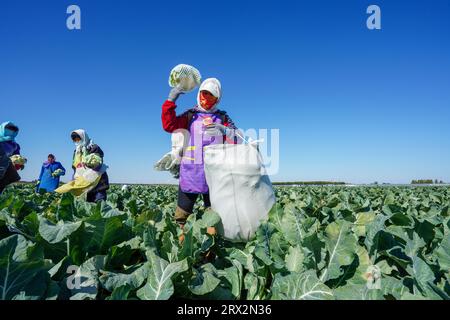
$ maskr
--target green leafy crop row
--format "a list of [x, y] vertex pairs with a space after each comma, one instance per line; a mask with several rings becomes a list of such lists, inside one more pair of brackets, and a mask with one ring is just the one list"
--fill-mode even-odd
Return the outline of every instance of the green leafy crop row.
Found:
[[220, 218], [216, 213], [197, 207], [185, 226], [185, 239], [182, 246], [177, 239], [181, 232], [172, 217], [176, 204], [176, 186], [135, 186], [122, 191], [119, 186], [113, 186], [107, 202], [91, 204], [70, 195], [35, 194], [32, 185], [17, 185], [8, 189], [0, 198], [0, 299], [167, 299], [171, 298], [214, 299], [450, 299], [450, 187], [276, 187], [277, 203], [270, 213], [268, 221], [261, 224], [253, 241], [236, 244], [206, 233], [207, 226], [220, 226]]

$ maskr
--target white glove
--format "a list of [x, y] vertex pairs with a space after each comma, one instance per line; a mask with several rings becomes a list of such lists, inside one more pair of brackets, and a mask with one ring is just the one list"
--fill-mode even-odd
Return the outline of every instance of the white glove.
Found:
[[172, 152], [170, 152], [166, 154], [154, 165], [154, 169], [158, 171], [168, 171], [172, 174], [174, 178], [178, 179], [179, 177], [179, 173], [181, 158], [180, 156], [180, 159], [174, 159], [174, 156]]
[[172, 159], [171, 157], [171, 153], [170, 152], [166, 154], [154, 165], [154, 169], [160, 171], [166, 171], [166, 166], [171, 163]]
[[232, 130], [225, 126], [221, 124], [215, 123], [213, 123], [205, 127], [205, 135], [210, 136], [217, 136], [224, 135], [231, 136], [233, 132]]
[[172, 133], [171, 139], [172, 145], [172, 150], [166, 154], [154, 165], [154, 169], [160, 171], [169, 171], [175, 178], [179, 178], [179, 170], [184, 148], [187, 144], [189, 137], [187, 130], [178, 130]]
[[165, 154], [154, 166], [155, 169], [159, 171], [170, 171], [174, 166], [179, 165], [181, 161], [181, 157], [177, 158], [176, 158], [172, 152], [168, 152], [170, 153]]

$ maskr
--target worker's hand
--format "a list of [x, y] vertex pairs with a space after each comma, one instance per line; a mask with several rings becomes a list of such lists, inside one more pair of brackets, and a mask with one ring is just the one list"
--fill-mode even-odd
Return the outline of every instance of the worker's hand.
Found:
[[55, 179], [56, 178], [62, 175], [63, 171], [60, 169], [58, 169], [56, 170], [52, 173], [52, 175]]
[[217, 136], [230, 135], [228, 134], [232, 131], [230, 129], [225, 126], [221, 124], [215, 123], [213, 123], [205, 127], [205, 135], [210, 136]]
[[178, 99], [181, 94], [185, 94], [184, 93], [177, 85], [176, 87], [172, 88], [169, 94], [168, 99], [168, 100], [173, 102], [175, 103], [177, 99]]
[[181, 163], [181, 159], [183, 154], [183, 148], [181, 147], [172, 147], [172, 151], [170, 152], [171, 156], [171, 161], [172, 159], [173, 164], [179, 164]]

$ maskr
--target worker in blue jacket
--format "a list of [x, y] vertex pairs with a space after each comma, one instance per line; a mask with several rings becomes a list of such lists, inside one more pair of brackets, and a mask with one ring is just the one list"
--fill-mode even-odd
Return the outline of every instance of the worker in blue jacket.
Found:
[[19, 128], [12, 122], [8, 121], [0, 124], [0, 195], [6, 187], [6, 186], [15, 182], [18, 182], [21, 178], [18, 173], [19, 170], [23, 170], [26, 162], [26, 158], [23, 158], [20, 154], [20, 145], [15, 140], [15, 139], [19, 132]]
[[66, 171], [60, 162], [57, 162], [53, 154], [49, 154], [47, 160], [43, 163], [36, 188], [38, 192], [53, 192], [59, 185], [60, 177], [65, 175]]

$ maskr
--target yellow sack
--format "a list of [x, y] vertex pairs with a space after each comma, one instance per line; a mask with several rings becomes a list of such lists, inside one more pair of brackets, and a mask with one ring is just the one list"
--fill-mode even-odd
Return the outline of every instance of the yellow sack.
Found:
[[65, 193], [70, 192], [75, 196], [80, 196], [86, 192], [88, 192], [99, 183], [101, 176], [99, 176], [96, 180], [92, 181], [87, 181], [84, 177], [80, 176], [75, 179], [63, 185], [55, 190], [58, 193]]
[[55, 192], [60, 193], [64, 193], [71, 192], [74, 196], [79, 196], [92, 190], [99, 182], [103, 173], [106, 172], [106, 167], [104, 164], [99, 171], [95, 171], [89, 168], [85, 167], [76, 168], [76, 172], [74, 176], [75, 180], [69, 182], [56, 189]]

